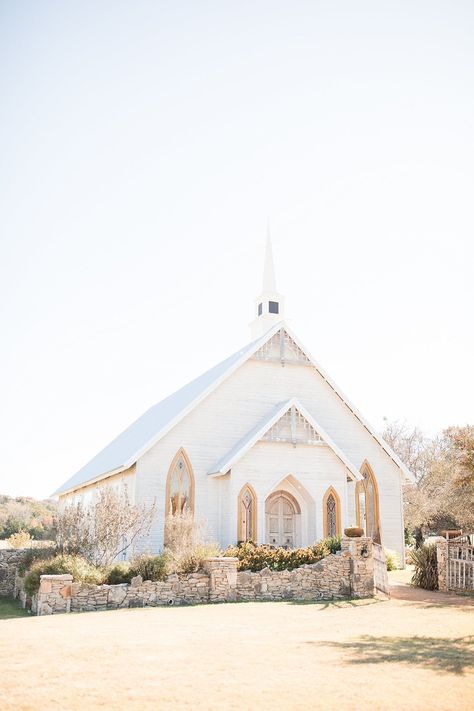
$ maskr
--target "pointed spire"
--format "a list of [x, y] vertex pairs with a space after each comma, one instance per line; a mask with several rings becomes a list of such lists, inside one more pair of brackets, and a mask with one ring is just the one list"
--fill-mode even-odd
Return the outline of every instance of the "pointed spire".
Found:
[[265, 257], [263, 279], [263, 292], [277, 292], [276, 283], [272, 247], [269, 224], [267, 221], [267, 235]]
[[275, 324], [284, 320], [284, 297], [277, 291], [273, 258], [272, 247], [269, 225], [267, 223], [267, 233], [262, 292], [255, 302], [256, 310], [256, 315], [254, 320], [251, 324], [251, 331], [253, 339], [262, 335], [267, 331]]

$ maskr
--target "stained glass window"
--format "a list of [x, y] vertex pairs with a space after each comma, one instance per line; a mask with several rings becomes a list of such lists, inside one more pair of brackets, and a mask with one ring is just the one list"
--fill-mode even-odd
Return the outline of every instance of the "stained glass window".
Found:
[[337, 536], [337, 527], [336, 506], [336, 502], [332, 493], [328, 496], [326, 504], [327, 508], [327, 530], [329, 536]]
[[256, 510], [255, 512], [256, 503], [255, 496], [252, 490], [247, 486], [246, 486], [240, 496], [239, 517], [239, 540], [244, 541], [256, 541]]
[[192, 476], [189, 470], [188, 465], [184, 456], [180, 455], [174, 464], [169, 474], [168, 513], [173, 515], [178, 514], [182, 514], [191, 510], [191, 506]]

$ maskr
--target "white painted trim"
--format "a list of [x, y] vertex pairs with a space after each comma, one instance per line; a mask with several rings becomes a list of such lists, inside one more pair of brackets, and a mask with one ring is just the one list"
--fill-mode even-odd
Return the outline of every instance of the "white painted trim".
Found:
[[297, 398], [292, 398], [285, 402], [258, 427], [250, 431], [246, 437], [241, 441], [241, 446], [234, 452], [233, 450], [216, 464], [208, 474], [213, 477], [226, 474], [233, 465], [240, 460], [287, 411], [294, 406], [300, 413], [318, 433], [323, 440], [344, 465], [354, 481], [362, 480], [362, 477], [358, 470], [340, 449], [328, 434], [309, 412], [303, 407]]
[[414, 476], [402, 462], [389, 446], [363, 417], [321, 367], [283, 320], [277, 323], [257, 340], [242, 349], [242, 356], [237, 360], [219, 377], [214, 381], [196, 398], [192, 401], [174, 418], [165, 425], [159, 432], [137, 451], [132, 454], [126, 462], [118, 468], [110, 472], [103, 473], [65, 491], [57, 489], [57, 495], [62, 495], [89, 485], [128, 468], [134, 464], [138, 459], [152, 447], [224, 381], [255, 353], [282, 328], [284, 329], [310, 361], [313, 366], [353, 414], [403, 473], [408, 480], [415, 481]]
[[309, 359], [318, 372], [365, 428], [373, 437], [392, 460], [403, 473], [408, 480], [415, 483], [415, 477], [403, 463], [392, 449], [368, 422], [342, 391], [328, 375], [309, 352], [302, 344], [288, 326], [284, 323], [284, 327], [288, 334]]

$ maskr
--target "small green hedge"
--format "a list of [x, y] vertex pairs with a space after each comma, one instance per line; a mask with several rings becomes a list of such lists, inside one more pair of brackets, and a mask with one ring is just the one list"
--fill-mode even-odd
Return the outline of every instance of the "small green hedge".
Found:
[[169, 556], [165, 553], [160, 555], [154, 556], [144, 554], [136, 557], [130, 562], [122, 562], [112, 565], [103, 572], [103, 582], [111, 585], [125, 583], [130, 583], [132, 578], [140, 575], [143, 580], [155, 581], [163, 581], [171, 571], [171, 564]]
[[170, 559], [167, 553], [163, 553], [160, 555], [153, 556], [147, 555], [141, 555], [132, 560], [130, 566], [131, 578], [140, 575], [143, 580], [147, 580], [155, 582], [164, 580], [170, 572]]
[[133, 576], [130, 567], [130, 563], [126, 562], [121, 562], [123, 563], [118, 563], [109, 567], [105, 572], [104, 582], [110, 585], [120, 584], [125, 583], [130, 583]]
[[303, 565], [315, 563], [332, 553], [340, 549], [340, 541], [335, 538], [330, 538], [319, 542], [306, 548], [291, 549], [275, 548], [264, 545], [258, 546], [251, 542], [247, 542], [227, 548], [223, 555], [238, 558], [238, 570], [259, 571], [267, 567], [273, 570], [292, 570]]
[[102, 584], [104, 575], [103, 571], [90, 563], [80, 556], [66, 555], [58, 555], [48, 560], [40, 560], [32, 564], [25, 577], [25, 591], [30, 597], [37, 592], [39, 588], [41, 575], [72, 574], [74, 582], [84, 582], [94, 584]]
[[58, 553], [57, 549], [53, 546], [47, 546], [49, 547], [30, 548], [26, 550], [22, 557], [18, 567], [18, 571], [19, 575], [24, 576], [26, 572], [30, 569], [35, 562], [40, 561], [45, 561], [54, 558]]

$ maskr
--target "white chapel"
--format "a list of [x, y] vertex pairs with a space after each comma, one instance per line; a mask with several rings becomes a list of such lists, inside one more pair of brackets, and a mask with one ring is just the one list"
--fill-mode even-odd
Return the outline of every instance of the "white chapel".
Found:
[[99, 486], [109, 483], [126, 486], [131, 499], [137, 502], [156, 502], [157, 515], [146, 549], [157, 553], [162, 549], [166, 516], [187, 510], [205, 524], [208, 535], [223, 547], [246, 540], [278, 546], [293, 547], [306, 546], [326, 536], [342, 533], [345, 527], [358, 525], [387, 548], [394, 549], [404, 561], [404, 538], [402, 486], [411, 473], [322, 368], [285, 322], [284, 297], [277, 291], [270, 238], [267, 242], [262, 291], [256, 303], [249, 344], [149, 409], [55, 492], [62, 502], [90, 499]]

